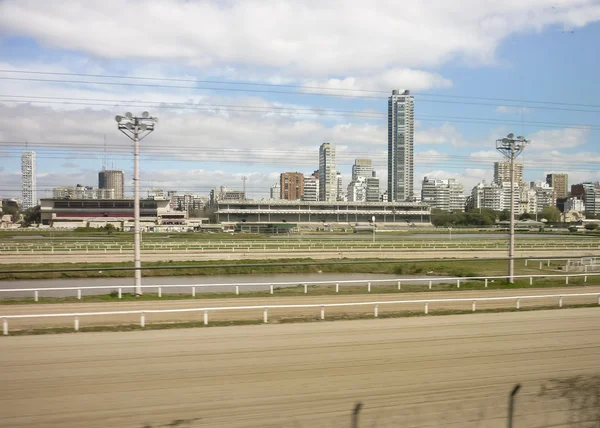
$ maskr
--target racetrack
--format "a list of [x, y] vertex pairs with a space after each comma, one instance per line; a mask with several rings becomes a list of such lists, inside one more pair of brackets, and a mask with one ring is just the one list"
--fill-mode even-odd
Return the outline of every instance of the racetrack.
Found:
[[515, 427], [561, 426], [568, 419], [567, 403], [537, 396], [541, 383], [552, 377], [597, 374], [600, 357], [600, 309], [586, 309], [381, 320], [116, 333], [90, 333], [0, 338], [0, 426], [13, 428], [32, 427], [62, 428], [163, 427], [349, 427], [351, 407], [359, 400], [364, 403], [360, 427], [505, 427], [507, 394], [517, 381], [524, 385], [517, 398]]

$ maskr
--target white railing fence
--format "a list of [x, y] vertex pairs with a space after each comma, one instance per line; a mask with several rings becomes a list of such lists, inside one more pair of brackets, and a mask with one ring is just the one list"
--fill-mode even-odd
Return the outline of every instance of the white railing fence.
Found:
[[146, 315], [152, 314], [204, 312], [204, 326], [209, 324], [208, 312], [244, 310], [263, 310], [263, 323], [268, 323], [268, 311], [272, 309], [320, 308], [320, 319], [325, 320], [325, 308], [344, 307], [372, 306], [374, 318], [379, 317], [379, 307], [386, 305], [424, 304], [424, 315], [429, 314], [429, 304], [442, 303], [448, 304], [464, 302], [470, 302], [472, 312], [476, 311], [476, 302], [511, 301], [515, 301], [515, 308], [520, 309], [521, 300], [542, 299], [558, 299], [558, 307], [563, 307], [563, 299], [579, 297], [596, 297], [598, 305], [600, 305], [600, 293], [553, 294], [549, 295], [533, 295], [498, 297], [437, 299], [402, 300], [394, 301], [363, 302], [320, 304], [278, 305], [244, 306], [211, 307], [205, 308], [168, 309], [156, 310], [151, 309], [143, 310], [67, 313], [12, 315], [0, 316], [3, 321], [3, 335], [9, 335], [8, 319], [72, 317], [75, 331], [80, 330], [80, 317], [99, 316], [140, 315], [139, 325], [144, 328], [146, 324]]
[[[225, 287], [238, 296], [244, 287], [263, 287], [269, 290], [269, 294], [274, 294], [277, 287], [284, 287], [303, 286], [304, 294], [308, 294], [309, 286], [320, 286], [335, 285], [335, 292], [339, 293], [341, 285], [361, 285], [366, 287], [368, 292], [372, 291], [374, 285], [396, 285], [398, 292], [402, 290], [402, 284], [422, 285], [432, 289], [434, 284], [440, 284], [453, 283], [459, 289], [464, 282], [483, 281], [484, 287], [488, 288], [490, 282], [498, 280], [507, 280], [509, 276], [488, 276], [486, 277], [437, 277], [415, 278], [370, 279], [334, 281], [279, 282], [233, 283], [183, 284], [142, 285], [142, 289], [155, 290], [159, 298], [163, 296], [163, 290], [178, 288], [188, 288], [193, 298], [197, 295], [197, 289], [220, 287]], [[83, 291], [112, 290], [120, 300], [123, 296], [123, 290], [129, 290], [134, 291], [135, 285], [109, 285], [105, 286], [57, 287], [0, 289], [0, 296], [10, 293], [32, 292], [34, 301], [39, 301], [41, 292], [58, 291], [67, 291], [80, 300], [83, 298]], [[534, 279], [547, 278], [564, 278], [565, 285], [569, 285], [569, 278], [583, 278], [584, 283], [588, 284], [588, 277], [599, 277], [600, 273], [585, 273], [577, 274], [524, 275], [515, 275], [514, 279], [529, 279], [529, 284], [534, 285]]]

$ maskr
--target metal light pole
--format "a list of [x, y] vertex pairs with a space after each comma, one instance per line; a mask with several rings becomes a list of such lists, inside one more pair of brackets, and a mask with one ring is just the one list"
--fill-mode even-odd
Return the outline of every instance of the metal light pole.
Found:
[[510, 160], [510, 174], [511, 178], [510, 183], [510, 220], [509, 243], [509, 276], [508, 280], [512, 285], [514, 282], [515, 231], [515, 206], [514, 201], [515, 197], [514, 193], [515, 171], [515, 159], [519, 156], [530, 141], [521, 136], [514, 138], [514, 134], [510, 133], [504, 138], [496, 140], [496, 149]]
[[141, 253], [140, 206], [139, 183], [139, 142], [154, 130], [154, 126], [158, 119], [150, 116], [148, 112], [143, 112], [141, 117], [134, 116], [129, 111], [123, 116], [117, 115], [115, 118], [118, 124], [118, 129], [129, 138], [133, 141], [134, 145], [134, 277], [135, 293], [137, 296], [142, 295], [141, 280]]

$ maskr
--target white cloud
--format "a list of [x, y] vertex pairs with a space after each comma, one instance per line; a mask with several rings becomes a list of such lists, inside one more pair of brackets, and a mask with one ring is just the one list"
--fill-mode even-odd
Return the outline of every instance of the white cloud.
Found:
[[536, 151], [558, 149], [565, 149], [576, 148], [587, 143], [590, 132], [589, 128], [565, 128], [561, 129], [542, 130], [527, 136], [531, 141], [530, 145], [527, 148], [528, 151]]
[[532, 109], [527, 107], [523, 107], [507, 106], [502, 105], [497, 107], [495, 111], [499, 113], [518, 114], [526, 114], [531, 113]]
[[417, 121], [415, 128], [416, 128], [415, 135], [415, 145], [447, 145], [457, 147], [468, 145], [463, 136], [454, 126], [447, 122], [438, 127], [430, 127], [428, 128], [421, 126], [421, 123]]
[[452, 82], [438, 74], [424, 71], [408, 69], [393, 69], [377, 74], [371, 74], [367, 76], [359, 76], [340, 78], [332, 78], [325, 80], [307, 80], [302, 83], [308, 88], [302, 91], [310, 93], [343, 94], [347, 93], [357, 96], [361, 95], [361, 91], [367, 90], [388, 92], [392, 88], [409, 88], [416, 91], [434, 88], [447, 88], [452, 86]]
[[[286, 75], [317, 77], [332, 76], [344, 77], [362, 75], [387, 69], [428, 68], [458, 58], [472, 64], [493, 63], [496, 48], [503, 39], [516, 32], [539, 31], [550, 25], [558, 25], [568, 28], [580, 27], [600, 19], [600, 5], [594, 0], [513, 0], [501, 2], [494, 0], [464, 0], [450, 4], [445, 0], [429, 0], [417, 2], [400, 2], [393, 0], [383, 0], [367, 3], [357, 0], [266, 2], [259, 0], [221, 2], [217, 1], [154, 0], [141, 7], [135, 3], [110, 0], [95, 2], [63, 1], [58, 9], [54, 3], [35, 0], [7, 0], [0, 3], [0, 27], [3, 33], [33, 37], [42, 45], [82, 52], [95, 57], [112, 59], [135, 58], [166, 61], [200, 67], [228, 67], [237, 63], [242, 70], [246, 66], [280, 70]], [[137, 43], [133, 49], [131, 41]]]

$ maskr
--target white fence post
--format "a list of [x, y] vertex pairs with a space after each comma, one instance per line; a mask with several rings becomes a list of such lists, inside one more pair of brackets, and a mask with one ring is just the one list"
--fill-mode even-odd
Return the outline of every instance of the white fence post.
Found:
[[196, 287], [192, 287], [192, 297], [196, 297]]
[[542, 270], [543, 268], [543, 263], [544, 262], [540, 261], [540, 265], [539, 269]]
[[488, 288], [488, 278], [485, 278], [485, 288]]
[[460, 288], [460, 279], [457, 279], [457, 288]]
[[235, 287], [236, 291], [236, 295], [237, 295], [241, 294], [239, 292], [239, 287], [237, 284]]
[[140, 325], [143, 329], [145, 326], [145, 316], [144, 312], [141, 312], [140, 319]]
[[307, 284], [304, 284], [304, 294], [307, 294]]
[[79, 319], [78, 315], [76, 315], [74, 321], [74, 329], [75, 331], [79, 331]]
[[476, 301], [473, 301], [472, 304], [472, 312], [475, 312], [476, 310]]
[[264, 323], [268, 323], [268, 309], [266, 308], [264, 308], [263, 317], [263, 321]]
[[321, 306], [321, 311], [320, 315], [322, 321], [323, 320], [325, 319], [325, 307], [323, 306]]
[[398, 289], [400, 292], [401, 288], [401, 281], [398, 281]]
[[525, 261], [525, 265], [527, 268], [528, 264], [528, 259], [526, 259]]
[[162, 296], [162, 287], [158, 287], [158, 297], [161, 298]]
[[562, 308], [563, 304], [563, 299], [562, 295], [559, 299], [559, 307]]
[[39, 301], [39, 294], [38, 290], [35, 290], [34, 293], [34, 301], [37, 302]]
[[[5, 318], [3, 318], [3, 335], [8, 335], [8, 320]], [[599, 305], [600, 303], [600, 296], [599, 298]]]
[[81, 289], [78, 289], [77, 292], [77, 299], [80, 300], [81, 300], [82, 296], [81, 295]]
[[204, 325], [208, 325], [208, 311], [204, 311]]
[[550, 267], [551, 263], [551, 262], [550, 258], [547, 262], [547, 266]]
[[516, 309], [520, 309], [520, 299], [517, 299], [516, 302]]
[[371, 282], [368, 282], [367, 286], [368, 290], [368, 292], [371, 292]]
[[379, 306], [377, 303], [374, 307], [374, 317], [377, 318], [379, 313]]
[[273, 295], [274, 293], [274, 288], [272, 284], [270, 286], [270, 294]]
[[567, 284], [568, 286], [569, 282], [569, 277], [567, 276], [565, 276], [565, 284]]
[[121, 299], [122, 299], [122, 289], [120, 286], [118, 289], [118, 298]]
[[428, 308], [429, 304], [427, 301], [425, 304], [424, 311], [425, 315], [429, 314], [428, 313]]
[[588, 277], [586, 274], [584, 277], [584, 283], [587, 283]]
[[339, 291], [339, 283], [336, 283], [336, 287], [335, 290], [337, 294]]
[[529, 280], [529, 284], [532, 285], [533, 285], [533, 276], [530, 276]]

